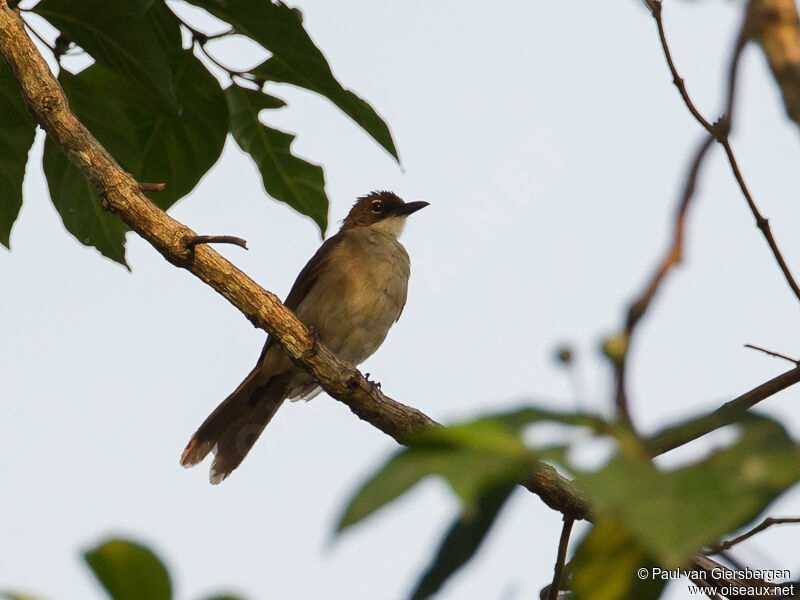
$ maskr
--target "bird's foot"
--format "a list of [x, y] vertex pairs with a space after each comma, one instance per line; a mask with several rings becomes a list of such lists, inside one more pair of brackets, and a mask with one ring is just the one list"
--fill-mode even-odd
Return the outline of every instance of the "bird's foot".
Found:
[[370, 373], [365, 373], [364, 377], [371, 386], [379, 390], [381, 389], [381, 384], [380, 382], [372, 381], [370, 378]]

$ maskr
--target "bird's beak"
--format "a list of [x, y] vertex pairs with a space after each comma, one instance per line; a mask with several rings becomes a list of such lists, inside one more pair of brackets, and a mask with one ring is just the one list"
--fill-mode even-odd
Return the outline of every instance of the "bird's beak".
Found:
[[429, 203], [424, 201], [416, 201], [412, 202], [406, 203], [394, 210], [393, 212], [395, 216], [407, 216], [429, 205]]

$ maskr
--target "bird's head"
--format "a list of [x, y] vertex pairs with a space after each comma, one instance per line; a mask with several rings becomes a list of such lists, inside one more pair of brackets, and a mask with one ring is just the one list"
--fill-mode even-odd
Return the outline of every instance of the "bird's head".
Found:
[[399, 236], [402, 231], [408, 216], [429, 204], [428, 202], [420, 201], [406, 203], [402, 199], [392, 192], [386, 191], [374, 191], [358, 199], [344, 220], [340, 230], [344, 230], [359, 227], [368, 227], [395, 237]]

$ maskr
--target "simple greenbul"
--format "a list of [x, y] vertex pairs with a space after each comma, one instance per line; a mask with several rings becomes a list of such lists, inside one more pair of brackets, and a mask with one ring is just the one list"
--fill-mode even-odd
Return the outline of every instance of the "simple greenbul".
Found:
[[[378, 191], [359, 198], [345, 219], [338, 233], [325, 241], [299, 274], [285, 302], [301, 321], [316, 332], [321, 342], [344, 360], [357, 365], [373, 354], [383, 342], [391, 326], [399, 319], [406, 301], [410, 269], [409, 255], [398, 240], [409, 215], [429, 204], [421, 201], [406, 203], [392, 192]], [[215, 455], [210, 472], [210, 483], [219, 484], [240, 464], [285, 399], [309, 399], [321, 391], [310, 374], [293, 364], [279, 343], [269, 337], [255, 367], [239, 386], [214, 410], [191, 438], [181, 457], [181, 464], [186, 467], [197, 465], [211, 452]]]

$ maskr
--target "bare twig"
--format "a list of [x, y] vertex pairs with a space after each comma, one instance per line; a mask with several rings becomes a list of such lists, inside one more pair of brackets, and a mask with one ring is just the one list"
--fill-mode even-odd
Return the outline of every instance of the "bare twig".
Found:
[[166, 183], [153, 183], [139, 182], [139, 189], [143, 192], [154, 192], [163, 191], [166, 187]]
[[800, 523], [800, 517], [774, 518], [768, 517], [755, 527], [739, 536], [710, 549], [705, 554], [712, 555], [722, 553], [736, 545], [765, 530], [775, 525], [788, 524], [796, 524]]
[[687, 421], [683, 425], [671, 426], [667, 429], [651, 437], [644, 443], [649, 455], [654, 456], [660, 455], [693, 441], [719, 428], [737, 422], [750, 409], [758, 403], [795, 384], [800, 382], [800, 365], [754, 388], [742, 395], [724, 404], [719, 408], [701, 418]]
[[[666, 37], [662, 17], [662, 0], [644, 0], [656, 23], [661, 44], [673, 81], [690, 113], [704, 129], [718, 141], [725, 151], [730, 166], [739, 187], [755, 220], [756, 225], [768, 243], [774, 258], [796, 298], [800, 301], [800, 287], [796, 282], [774, 238], [768, 220], [759, 211], [745, 182], [729, 140], [731, 114], [727, 114], [715, 123], [710, 122], [701, 114], [692, 101], [674, 63]], [[745, 18], [733, 53], [729, 75], [729, 91], [725, 108], [732, 109], [737, 69], [742, 50], [750, 36], [749, 19]]]
[[246, 240], [238, 237], [226, 235], [219, 235], [217, 236], [195, 236], [186, 240], [185, 244], [189, 248], [193, 248], [199, 244], [221, 243], [228, 244], [232, 244], [248, 250]]
[[759, 351], [766, 354], [774, 357], [783, 359], [793, 363], [798, 366], [800, 366], [800, 360], [792, 358], [786, 355], [769, 350], [755, 345], [749, 344], [745, 344], [744, 347]]
[[708, 136], [701, 144], [696, 153], [688, 174], [680, 202], [674, 220], [672, 241], [663, 258], [657, 266], [653, 275], [644, 290], [632, 303], [627, 314], [624, 334], [628, 343], [626, 348], [616, 363], [616, 402], [618, 413], [624, 421], [630, 424], [625, 383], [628, 349], [632, 335], [638, 323], [649, 307], [667, 273], [682, 260], [685, 224], [689, 206], [694, 195], [700, 167], [714, 138]]
[[566, 559], [567, 550], [574, 519], [568, 516], [564, 516], [564, 521], [558, 547], [557, 556], [554, 568], [554, 576], [547, 596], [547, 600], [557, 600], [560, 588], [563, 571]]

